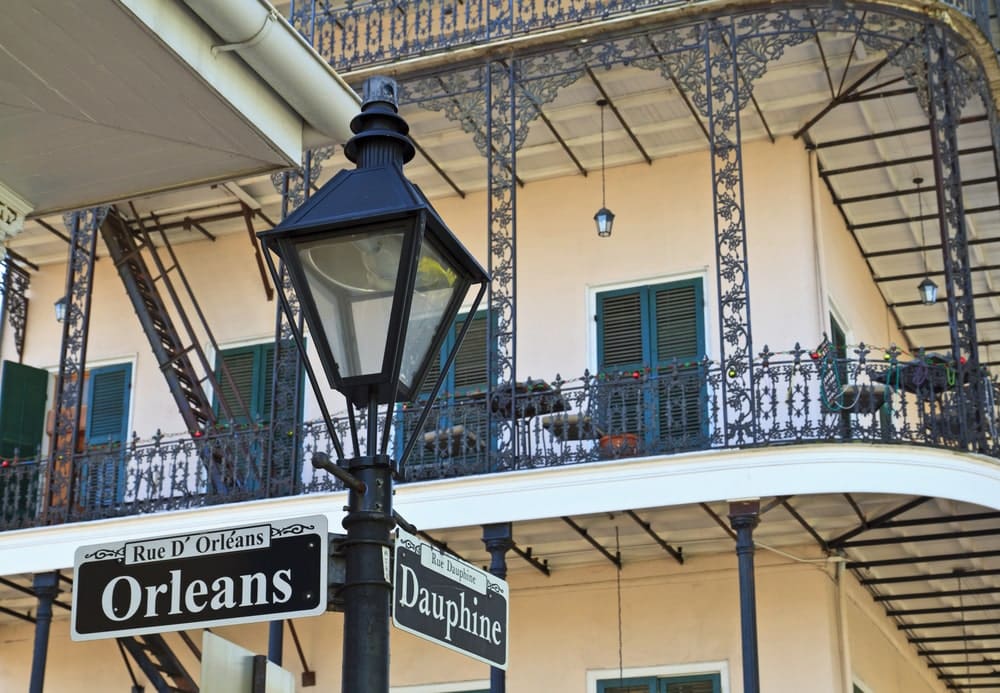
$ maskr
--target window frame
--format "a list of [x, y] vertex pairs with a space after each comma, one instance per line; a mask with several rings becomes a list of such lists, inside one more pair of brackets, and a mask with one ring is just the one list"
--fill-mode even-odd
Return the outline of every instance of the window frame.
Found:
[[[655, 306], [656, 294], [663, 290], [672, 290], [693, 287], [695, 291], [696, 315], [696, 354], [691, 356], [699, 360], [707, 354], [707, 322], [705, 318], [705, 285], [701, 276], [659, 282], [653, 282], [624, 287], [595, 291], [594, 295], [595, 347], [595, 372], [606, 375], [609, 368], [620, 368], [625, 371], [641, 368], [658, 368], [661, 364], [671, 362], [671, 358], [661, 358], [655, 352], [658, 333]], [[625, 296], [630, 294], [638, 294], [640, 299], [642, 352], [642, 362], [607, 366], [603, 365], [602, 351], [604, 323], [601, 300], [605, 297]]]
[[[703, 303], [700, 314], [704, 329], [705, 341], [703, 346], [704, 356], [710, 359], [717, 349], [717, 326], [715, 322], [715, 312], [709, 308], [716, 304], [715, 283], [709, 281], [708, 269], [702, 269], [666, 275], [658, 275], [631, 280], [591, 285], [587, 287], [586, 304], [587, 324], [596, 325], [597, 317], [598, 295], [608, 292], [625, 289], [636, 289], [646, 286], [669, 284], [693, 280], [701, 281]], [[589, 369], [596, 374], [599, 369], [597, 329], [589, 328], [586, 330], [587, 346], [587, 361]]]
[[433, 684], [424, 684], [400, 686], [390, 686], [390, 693], [489, 693], [490, 687], [490, 681], [487, 679]]
[[668, 686], [679, 684], [701, 682], [707, 681], [713, 684], [713, 693], [721, 693], [721, 676], [717, 673], [706, 673], [678, 676], [651, 676], [603, 679], [597, 682], [597, 693], [611, 693], [616, 689], [623, 687], [632, 687], [647, 686], [647, 693], [667, 693]]
[[[633, 372], [658, 372], [674, 363], [689, 367], [693, 362], [700, 373], [708, 351], [708, 318], [705, 277], [699, 274], [654, 281], [637, 282], [615, 287], [595, 288], [592, 295], [594, 328], [591, 332], [594, 343], [595, 372], [599, 378], [615, 379]], [[688, 383], [683, 386], [685, 393], [679, 400], [672, 398], [661, 399], [660, 384], [656, 382], [624, 387], [615, 394], [617, 404], [613, 407], [605, 404], [601, 410], [617, 411], [618, 421], [608, 429], [618, 433], [643, 433], [639, 438], [643, 449], [655, 450], [663, 443], [672, 448], [699, 448], [710, 436], [707, 408], [707, 392], [703, 386], [696, 387], [698, 380], [694, 374], [679, 376]], [[693, 290], [694, 314], [694, 353], [665, 357], [658, 353], [661, 343], [658, 297], [664, 293], [679, 290]], [[607, 363], [605, 351], [605, 332], [608, 314], [605, 301], [635, 295], [637, 303], [641, 360]], [[675, 426], [665, 427], [669, 421], [681, 421], [679, 433]], [[665, 414], [663, 407], [672, 406], [671, 413]], [[632, 397], [640, 397], [642, 401], [633, 401]], [[697, 430], [688, 424], [697, 423]]]
[[719, 693], [730, 693], [731, 689], [729, 667], [728, 661], [720, 660], [671, 665], [588, 670], [586, 674], [586, 693], [601, 693], [602, 689], [598, 687], [602, 682], [611, 686], [616, 685], [620, 677], [626, 681], [632, 679], [641, 680], [682, 679], [694, 677], [718, 676]]

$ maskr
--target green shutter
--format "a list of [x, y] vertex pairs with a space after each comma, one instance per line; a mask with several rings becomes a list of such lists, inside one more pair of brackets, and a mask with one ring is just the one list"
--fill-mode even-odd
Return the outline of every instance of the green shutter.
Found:
[[657, 679], [654, 677], [633, 677], [631, 678], [605, 680], [597, 682], [597, 693], [657, 693]]
[[258, 396], [259, 405], [254, 409], [260, 413], [260, 421], [267, 422], [271, 421], [275, 359], [276, 350], [274, 342], [260, 345], [262, 367], [259, 375], [260, 389]]
[[702, 348], [701, 322], [699, 315], [701, 304], [698, 287], [692, 284], [663, 287], [654, 289], [654, 301], [656, 341], [656, 360], [660, 363], [671, 360], [694, 360], [701, 356]]
[[712, 679], [702, 679], [697, 681], [677, 682], [672, 682], [668, 681], [664, 682], [666, 684], [663, 693], [717, 693]]
[[425, 378], [421, 386], [419, 394], [420, 398], [425, 398], [429, 396], [440, 374], [441, 368], [441, 357], [431, 360], [426, 373]]
[[651, 677], [643, 677], [619, 679], [611, 679], [597, 682], [597, 693], [721, 693], [721, 677], [717, 674], [700, 675], [663, 678]]
[[[485, 313], [475, 315], [457, 354], [453, 366], [453, 389], [457, 392], [466, 392], [485, 389], [487, 384], [488, 359], [487, 340], [487, 322]], [[457, 320], [455, 329], [457, 330], [465, 318], [461, 317]]]
[[[452, 368], [442, 384], [441, 393], [462, 393], [485, 390], [487, 383], [488, 357], [486, 312], [476, 314], [455, 357]], [[442, 366], [456, 338], [457, 333], [467, 316], [459, 315], [450, 329], [449, 334], [443, 345], [438, 359], [432, 360], [420, 390], [420, 396], [425, 399], [430, 393], [440, 374]]]
[[127, 437], [127, 429], [131, 382], [131, 364], [121, 364], [112, 366], [92, 369], [89, 376], [87, 406], [86, 439], [87, 445], [101, 445], [124, 442]]
[[598, 368], [602, 373], [639, 367], [645, 363], [645, 333], [643, 315], [643, 297], [640, 290], [629, 290], [624, 292], [616, 291], [598, 295], [597, 317], [598, 325]]
[[16, 456], [22, 459], [34, 459], [38, 454], [44, 430], [45, 413], [48, 379], [48, 371], [27, 366], [10, 361], [4, 361], [0, 381], [0, 457], [9, 458]]
[[[273, 342], [222, 350], [217, 359], [217, 377], [220, 392], [216, 393], [215, 410], [222, 420], [222, 410], [219, 404], [219, 399], [226, 403], [237, 425], [252, 422], [267, 423], [270, 419], [272, 402], [275, 347]], [[225, 376], [220, 364], [225, 365], [229, 378]]]
[[648, 450], [662, 444], [670, 448], [697, 446], [704, 426], [701, 368], [693, 366], [704, 356], [703, 293], [700, 279], [676, 282], [605, 292], [597, 295], [598, 371], [605, 376], [614, 376], [622, 372], [649, 369], [653, 376], [649, 379], [609, 379], [598, 389], [596, 404], [600, 427], [614, 433], [641, 433]]
[[220, 351], [219, 366], [217, 370], [217, 378], [219, 385], [219, 391], [216, 395], [216, 407], [221, 417], [223, 410], [217, 400], [223, 401], [236, 422], [246, 423], [252, 411], [254, 383], [256, 376], [255, 366], [256, 360], [253, 348], [241, 348]]

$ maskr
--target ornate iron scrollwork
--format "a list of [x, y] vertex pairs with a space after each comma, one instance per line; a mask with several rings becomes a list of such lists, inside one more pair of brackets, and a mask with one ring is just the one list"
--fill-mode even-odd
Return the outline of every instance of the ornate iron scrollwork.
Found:
[[23, 357], [25, 329], [27, 317], [28, 303], [27, 293], [30, 283], [30, 278], [27, 272], [13, 263], [8, 256], [4, 261], [5, 266], [3, 291], [4, 301], [3, 309], [6, 314], [6, 318], [13, 331], [15, 349], [20, 363]]
[[55, 387], [53, 438], [43, 502], [43, 511], [48, 523], [63, 522], [73, 516], [77, 502], [74, 462], [79, 434], [91, 300], [98, 231], [110, 208], [100, 207], [69, 213], [63, 219], [71, 233], [66, 288], [67, 307], [63, 327], [60, 361]]

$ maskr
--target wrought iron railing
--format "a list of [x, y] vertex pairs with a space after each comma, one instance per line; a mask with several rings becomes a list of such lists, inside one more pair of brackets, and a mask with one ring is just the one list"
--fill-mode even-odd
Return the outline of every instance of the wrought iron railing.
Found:
[[[291, 21], [316, 47], [335, 69], [345, 72], [411, 57], [570, 26], [589, 21], [605, 20], [639, 12], [693, 4], [688, 0], [541, 0], [533, 3], [514, 0], [298, 0], [292, 6]], [[986, 36], [990, 37], [989, 12], [986, 0], [946, 0], [941, 4], [953, 7], [977, 22]]]
[[[839, 358], [826, 343], [814, 351], [797, 348], [779, 355], [766, 350], [753, 363], [754, 422], [738, 436], [732, 435], [724, 403], [725, 374], [711, 361], [676, 363], [663, 368], [611, 374], [587, 374], [575, 380], [529, 381], [497, 388], [495, 392], [443, 397], [427, 420], [403, 472], [405, 482], [680, 453], [699, 450], [830, 442], [859, 442], [943, 447], [1000, 457], [998, 389], [996, 382], [965, 366], [934, 355], [906, 356], [893, 349], [877, 360], [866, 347], [855, 348], [850, 359]], [[325, 425], [310, 421], [291, 431], [274, 431], [266, 426], [251, 426], [196, 438], [133, 440], [129, 445], [89, 450], [74, 457], [69, 496], [43, 502], [46, 465], [24, 460], [0, 460], [0, 530], [147, 513], [303, 493], [329, 492], [339, 488], [332, 477], [308, 464], [315, 452], [334, 453]], [[277, 478], [268, 461], [273, 435], [293, 436], [298, 455], [292, 478]], [[394, 449], [397, 456], [417, 423], [418, 407], [400, 407], [393, 413]], [[347, 422], [337, 419], [338, 435], [348, 440]], [[289, 466], [285, 460], [273, 468], [286, 477]], [[514, 421], [514, 426], [498, 426], [500, 420]]]

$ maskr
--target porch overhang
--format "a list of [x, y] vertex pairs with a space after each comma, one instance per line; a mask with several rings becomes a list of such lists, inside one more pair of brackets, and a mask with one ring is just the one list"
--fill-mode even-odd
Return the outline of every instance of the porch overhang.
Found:
[[[357, 109], [356, 95], [265, 0], [235, 0], [210, 5], [213, 11], [203, 19], [197, 12], [201, 3], [178, 0], [90, 2], [86, 0], [48, 0], [42, 3], [16, 3], [6, 10], [0, 33], [0, 74], [4, 75], [5, 95], [0, 106], [0, 184], [24, 202], [30, 217], [117, 201], [166, 190], [278, 170], [299, 164], [304, 147], [347, 141], [349, 119]], [[255, 23], [255, 31], [245, 35], [233, 16]], [[304, 76], [297, 83], [285, 79], [290, 72]]]
[[[814, 445], [768, 448], [746, 451], [712, 451], [467, 477], [399, 486], [395, 503], [402, 516], [422, 530], [433, 532], [500, 522], [534, 522], [581, 514], [614, 513], [630, 508], [666, 508], [720, 501], [729, 498], [843, 494], [898, 494], [933, 497], [1000, 510], [1000, 468], [990, 459], [943, 450], [898, 446]], [[0, 532], [0, 575], [39, 572], [69, 568], [78, 546], [117, 540], [131, 540], [311, 515], [325, 514], [331, 527], [339, 526], [347, 492], [321, 493], [120, 518]]]

